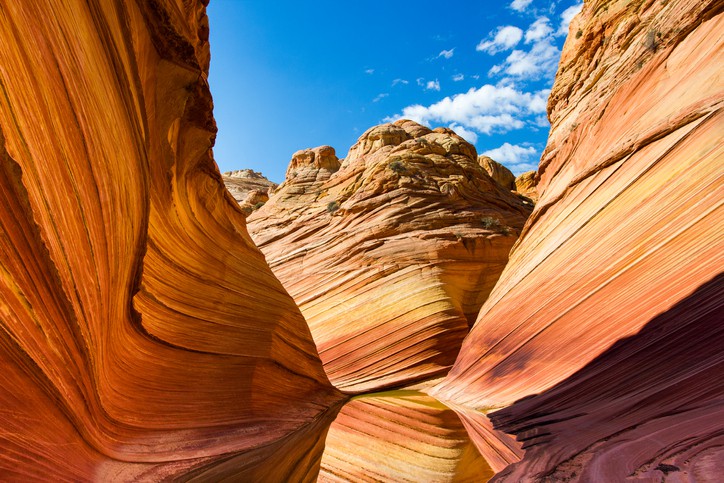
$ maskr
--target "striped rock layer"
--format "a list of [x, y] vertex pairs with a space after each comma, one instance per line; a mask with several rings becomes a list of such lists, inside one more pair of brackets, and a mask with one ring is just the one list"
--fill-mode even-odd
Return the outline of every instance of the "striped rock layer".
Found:
[[410, 391], [392, 391], [368, 396], [361, 396], [346, 403], [329, 429], [318, 482], [375, 482], [379, 481], [412, 482], [426, 481], [435, 482], [485, 482], [495, 473], [472, 442], [456, 413], [433, 398], [421, 393]]
[[691, 0], [671, 1], [586, 1], [582, 13], [573, 20], [548, 106], [553, 128], [538, 171], [540, 199], [510, 257], [510, 261], [482, 310], [449, 376], [432, 392], [436, 397], [473, 408], [503, 406], [530, 397], [492, 417], [504, 429], [517, 433], [529, 452], [506, 475], [510, 482], [547, 476], [595, 481], [620, 481], [628, 477], [658, 479], [688, 468], [705, 481], [721, 474], [724, 392], [722, 380], [724, 335], [721, 330], [722, 289], [719, 275], [724, 265], [724, 162], [724, 84], [720, 75], [724, 59], [722, 2]]
[[308, 323], [328, 375], [334, 386], [348, 392], [361, 392], [410, 383], [444, 374], [453, 362], [464, 336], [506, 263], [509, 252], [530, 211], [530, 204], [497, 184], [478, 163], [474, 147], [446, 128], [432, 130], [411, 121], [399, 121], [370, 128], [350, 150], [347, 159], [339, 161], [329, 145], [295, 153], [284, 181], [267, 203], [249, 217], [249, 230], [273, 270], [299, 306]]
[[[216, 131], [206, 77], [209, 61], [207, 20], [202, 2], [174, 0], [128, 1], [0, 1], [0, 329], [0, 480], [107, 481], [169, 478], [199, 470], [209, 479], [241, 475], [285, 444], [293, 430], [309, 425], [340, 398], [326, 377], [304, 319], [247, 234], [241, 212], [225, 189], [210, 152]], [[235, 466], [213, 467], [238, 454]], [[302, 449], [285, 457], [287, 462], [305, 457]]]

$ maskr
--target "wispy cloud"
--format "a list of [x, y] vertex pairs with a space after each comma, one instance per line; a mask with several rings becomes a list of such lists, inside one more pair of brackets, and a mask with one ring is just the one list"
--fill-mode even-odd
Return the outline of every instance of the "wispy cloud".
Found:
[[523, 31], [519, 28], [514, 26], [502, 26], [497, 28], [495, 32], [491, 32], [487, 40], [481, 40], [475, 49], [478, 51], [483, 51], [492, 55], [515, 47], [520, 41], [523, 35]]
[[478, 141], [478, 136], [475, 132], [455, 123], [451, 123], [448, 127], [457, 133], [457, 134], [469, 142], [474, 144]]
[[425, 86], [425, 90], [431, 90], [440, 91], [441, 87], [439, 82], [437, 79], [433, 81], [428, 81]]
[[393, 87], [399, 84], [405, 85], [409, 84], [409, 81], [404, 79], [398, 78], [397, 78], [392, 81], [392, 85]]
[[502, 64], [499, 64], [490, 69], [490, 73], [494, 75], [502, 72], [510, 76], [528, 80], [535, 80], [545, 77], [553, 78], [560, 56], [560, 51], [552, 42], [548, 40], [538, 42], [534, 43], [531, 49], [527, 51], [521, 50], [514, 50]]
[[430, 125], [434, 122], [448, 125], [453, 123], [468, 130], [483, 134], [502, 133], [521, 128], [528, 123], [532, 124], [535, 117], [545, 113], [548, 90], [543, 90], [531, 93], [518, 90], [513, 85], [497, 86], [488, 84], [451, 97], [446, 97], [440, 101], [429, 106], [416, 104], [404, 108], [401, 114], [387, 118], [385, 121], [391, 121], [402, 118], [412, 119], [423, 124]]
[[511, 3], [510, 8], [512, 9], [519, 12], [523, 12], [532, 2], [532, 0], [515, 0]]
[[464, 75], [459, 73], [452, 76], [452, 80], [455, 82], [458, 82], [464, 80], [465, 76]]
[[380, 93], [371, 101], [375, 103], [378, 102], [386, 97], [390, 96], [389, 95], [388, 93]]
[[539, 154], [538, 150], [532, 146], [524, 144], [522, 145], [514, 145], [507, 142], [497, 148], [485, 151], [481, 154], [489, 157], [507, 166], [514, 174], [518, 175], [524, 172], [537, 169], [537, 158]]
[[438, 58], [442, 57], [446, 59], [450, 59], [454, 54], [454, 49], [455, 48], [447, 50], [443, 50], [438, 54]]
[[525, 33], [525, 43], [529, 44], [534, 42], [538, 42], [549, 37], [554, 32], [547, 17], [540, 17], [529, 27]]
[[559, 30], [554, 30], [548, 17], [540, 16], [528, 27], [524, 35], [524, 44], [529, 47], [515, 48], [504, 61], [493, 66], [488, 72], [489, 76], [505, 75], [518, 81], [534, 81], [542, 79], [552, 80], [560, 58], [560, 51], [556, 45], [556, 37]]
[[369, 75], [370, 75], [374, 74], [375, 70], [376, 69], [369, 68], [371, 69], [366, 69], [364, 72]]

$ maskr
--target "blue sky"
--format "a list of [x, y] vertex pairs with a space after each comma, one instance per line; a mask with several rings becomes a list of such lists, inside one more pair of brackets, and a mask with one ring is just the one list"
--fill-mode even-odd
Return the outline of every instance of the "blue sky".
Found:
[[260, 171], [275, 182], [283, 181], [288, 161], [296, 150], [327, 144], [335, 148], [340, 159], [367, 128], [404, 116], [429, 125], [450, 127], [474, 144], [480, 154], [487, 154], [519, 173], [536, 168], [548, 134], [545, 106], [570, 19], [580, 8], [580, 0], [539, 1], [523, 0], [450, 2], [449, 7], [438, 1], [388, 2], [212, 0], [209, 6], [211, 54], [210, 83], [219, 131], [214, 152], [221, 171], [249, 168]]

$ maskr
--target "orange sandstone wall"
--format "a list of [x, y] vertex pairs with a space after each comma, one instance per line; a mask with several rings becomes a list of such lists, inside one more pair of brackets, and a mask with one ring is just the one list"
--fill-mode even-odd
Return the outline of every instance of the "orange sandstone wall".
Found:
[[207, 20], [202, 2], [174, 0], [128, 1], [29, 1], [0, 1], [0, 332], [0, 476], [11, 479], [161, 478], [215, 463], [216, 459], [271, 443], [312, 420], [340, 397], [327, 380], [303, 317], [248, 236], [242, 214], [224, 187], [211, 155], [215, 129], [206, 77], [209, 61]]
[[713, 375], [722, 372], [721, 279], [717, 277], [724, 265], [723, 209], [724, 153], [724, 85], [720, 76], [724, 58], [722, 2], [691, 0], [667, 1], [586, 1], [582, 12], [572, 21], [548, 107], [553, 128], [538, 171], [540, 198], [502, 275], [481, 312], [448, 377], [433, 392], [434, 396], [473, 408], [504, 406], [524, 397], [528, 398], [491, 416], [500, 428], [517, 433], [527, 451], [524, 460], [499, 477], [512, 481], [541, 477], [618, 481], [629, 477], [658, 478], [683, 470], [706, 480], [721, 474], [722, 386]]
[[[510, 261], [482, 310], [447, 381], [438, 389], [440, 395], [471, 406], [503, 405], [552, 386], [582, 367], [619, 339], [634, 334], [657, 314], [664, 312], [721, 271], [724, 254], [722, 195], [724, 144], [722, 140], [724, 92], [720, 70], [724, 57], [721, 8], [715, 2], [688, 1], [670, 2], [589, 2], [571, 25], [571, 32], [583, 32], [568, 38], [549, 103], [552, 131], [539, 170], [541, 197], [510, 257]], [[649, 32], [654, 32], [655, 50], [648, 46]]]

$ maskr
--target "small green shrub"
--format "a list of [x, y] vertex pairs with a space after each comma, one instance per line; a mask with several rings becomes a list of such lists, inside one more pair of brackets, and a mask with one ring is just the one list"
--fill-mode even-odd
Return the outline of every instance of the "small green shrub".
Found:
[[390, 163], [389, 166], [392, 171], [396, 173], [402, 173], [406, 171], [406, 168], [400, 160], [395, 160]]
[[258, 210], [259, 209], [263, 206], [264, 206], [265, 202], [257, 202], [253, 207], [254, 210]]
[[487, 229], [491, 230], [500, 228], [501, 224], [500, 224], [499, 220], [496, 219], [491, 217], [483, 217], [481, 220], [482, 226], [486, 229]]
[[576, 33], [575, 37], [576, 39], [580, 38], [583, 34], [582, 30], [580, 28]]
[[660, 33], [655, 30], [649, 30], [646, 35], [644, 41], [644, 45], [646, 49], [652, 52], [656, 52], [658, 48], [658, 43], [657, 36], [660, 37]]
[[339, 206], [337, 202], [335, 201], [331, 201], [333, 202], [328, 203], [327, 207], [327, 211], [328, 213], [332, 213], [336, 212], [339, 208]]

